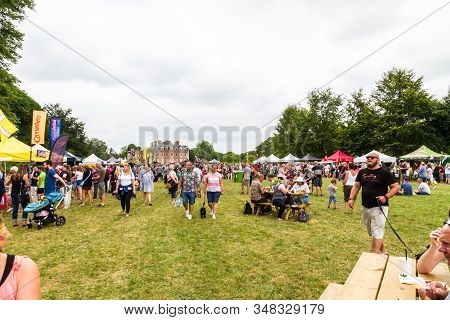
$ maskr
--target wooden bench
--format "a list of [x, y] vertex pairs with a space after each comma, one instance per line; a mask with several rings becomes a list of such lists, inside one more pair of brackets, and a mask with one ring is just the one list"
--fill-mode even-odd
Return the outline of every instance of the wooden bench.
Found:
[[266, 202], [262, 203], [253, 203], [254, 205], [254, 214], [259, 215], [260, 215], [260, 213], [263, 207], [267, 206], [271, 206], [274, 205], [270, 202]]
[[[416, 269], [416, 262], [413, 258], [406, 261], [404, 257], [398, 257], [368, 253], [363, 253], [344, 284], [330, 283], [320, 297], [321, 300], [415, 300], [417, 296], [417, 290], [415, 285], [401, 284], [398, 278], [399, 273], [407, 271], [414, 276], [417, 274]], [[424, 275], [420, 274], [425, 280], [430, 280], [450, 282], [450, 274], [446, 264], [441, 263], [429, 274]]]

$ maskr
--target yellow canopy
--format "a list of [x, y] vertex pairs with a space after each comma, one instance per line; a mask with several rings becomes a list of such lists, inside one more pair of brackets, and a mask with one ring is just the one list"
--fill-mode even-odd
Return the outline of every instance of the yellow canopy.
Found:
[[[16, 162], [30, 162], [30, 151], [31, 153], [31, 161], [36, 162], [43, 162], [49, 158], [49, 151], [40, 145], [36, 145], [32, 148], [13, 137], [12, 137], [0, 143], [0, 157], [10, 159], [9, 161]], [[41, 150], [46, 151], [45, 159], [37, 156], [37, 150]]]

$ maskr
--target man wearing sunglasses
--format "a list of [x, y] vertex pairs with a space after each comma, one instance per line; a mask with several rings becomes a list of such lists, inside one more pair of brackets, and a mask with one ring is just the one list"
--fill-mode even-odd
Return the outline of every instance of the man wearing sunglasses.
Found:
[[[429, 273], [445, 258], [447, 261], [448, 266], [450, 266], [450, 219], [448, 219], [442, 228], [439, 228], [431, 232], [430, 236], [431, 244], [427, 251], [419, 259], [417, 266], [417, 271], [420, 273]], [[449, 287], [445, 282], [433, 281], [429, 283], [429, 289], [420, 289], [419, 292], [421, 298], [425, 300], [441, 300], [445, 299], [450, 300]]]
[[388, 199], [394, 196], [398, 190], [398, 186], [391, 172], [380, 167], [379, 158], [378, 153], [372, 152], [366, 156], [367, 162], [367, 168], [360, 170], [357, 175], [356, 180], [350, 194], [350, 198], [348, 204], [353, 210], [356, 197], [362, 186], [362, 212], [361, 210], [362, 219], [367, 229], [368, 234], [372, 237], [372, 247], [371, 252], [375, 253], [388, 254], [384, 242], [384, 235], [386, 219], [383, 213], [387, 216], [388, 212]]

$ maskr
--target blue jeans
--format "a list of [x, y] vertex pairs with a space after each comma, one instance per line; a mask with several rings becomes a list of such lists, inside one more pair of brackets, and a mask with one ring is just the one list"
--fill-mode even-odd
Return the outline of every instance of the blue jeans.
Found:
[[183, 204], [186, 205], [188, 204], [193, 205], [195, 204], [196, 193], [194, 192], [183, 192]]
[[[12, 192], [11, 196], [12, 202], [13, 207], [12, 216], [13, 221], [17, 221], [18, 217], [19, 205], [23, 206], [22, 207], [22, 211], [28, 204], [28, 202], [27, 197], [23, 197], [25, 198], [21, 200], [23, 201], [19, 201], [19, 195], [17, 194], [13, 194]], [[22, 212], [22, 220], [26, 220], [27, 218], [27, 214], [26, 212]]]

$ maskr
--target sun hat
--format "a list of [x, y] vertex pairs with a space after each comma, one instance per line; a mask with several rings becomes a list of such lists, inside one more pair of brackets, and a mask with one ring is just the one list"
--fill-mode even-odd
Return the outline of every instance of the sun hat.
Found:
[[10, 169], [10, 171], [16, 172], [17, 174], [18, 170], [18, 167], [16, 166], [12, 166]]

